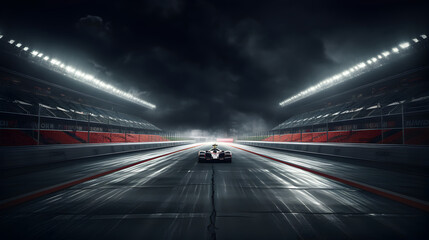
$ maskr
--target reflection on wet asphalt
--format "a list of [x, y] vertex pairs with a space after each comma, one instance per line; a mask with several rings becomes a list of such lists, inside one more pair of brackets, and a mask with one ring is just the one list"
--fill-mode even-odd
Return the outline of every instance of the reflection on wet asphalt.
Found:
[[[34, 200], [24, 204], [2, 211], [0, 219], [2, 239], [147, 239], [346, 239], [421, 239], [428, 236], [429, 217], [427, 213], [390, 200], [331, 180], [221, 144], [219, 148], [230, 148], [233, 152], [232, 164], [197, 164], [196, 154], [199, 148], [195, 148], [164, 157], [113, 173]], [[55, 168], [36, 173], [11, 176], [5, 179], [1, 185], [5, 196], [28, 191], [36, 187], [46, 187], [49, 182], [55, 184], [127, 164], [175, 150], [171, 148], [156, 151], [114, 156], [85, 163], [60, 165]], [[303, 157], [297, 160], [295, 155], [292, 160], [322, 168], [326, 163]], [[343, 164], [331, 164], [328, 169], [335, 173], [345, 168]], [[288, 153], [273, 152], [274, 157], [289, 157]], [[263, 149], [264, 155], [269, 155], [271, 150]], [[210, 145], [205, 145], [200, 149], [206, 149]], [[15, 190], [9, 190], [13, 185]]]

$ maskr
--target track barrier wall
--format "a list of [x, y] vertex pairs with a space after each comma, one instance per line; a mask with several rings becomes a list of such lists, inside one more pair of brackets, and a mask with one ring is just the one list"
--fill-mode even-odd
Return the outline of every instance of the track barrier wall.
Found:
[[8, 169], [22, 167], [27, 167], [51, 163], [61, 162], [70, 160], [74, 160], [120, 153], [148, 150], [177, 146], [194, 143], [194, 141], [169, 141], [165, 142], [156, 142], [134, 143], [87, 144], [74, 144], [52, 145], [26, 146], [17, 146], [13, 147], [9, 146], [5, 147], [0, 147], [0, 169]]
[[343, 157], [353, 159], [357, 159], [369, 161], [388, 163], [393, 163], [405, 165], [424, 167], [429, 167], [429, 146], [402, 145], [388, 144], [383, 145], [373, 144], [332, 143], [325, 143], [283, 142], [250, 141], [242, 141], [238, 140], [236, 143], [245, 145], [268, 148], [295, 152], [307, 154], [309, 153], [324, 156], [328, 156]]

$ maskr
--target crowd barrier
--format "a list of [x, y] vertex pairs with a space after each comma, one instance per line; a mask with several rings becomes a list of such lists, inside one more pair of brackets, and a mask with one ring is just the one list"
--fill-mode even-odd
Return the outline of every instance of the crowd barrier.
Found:
[[14, 146], [37, 145], [37, 138], [39, 138], [39, 144], [43, 145], [48, 144], [69, 144], [92, 143], [114, 143], [137, 142], [158, 142], [167, 141], [169, 140], [159, 135], [149, 134], [139, 134], [117, 133], [95, 132], [79, 131], [42, 130], [40, 132], [40, 136], [38, 136], [38, 131], [36, 130], [1, 129], [0, 130], [0, 146]]
[[[327, 142], [350, 143], [367, 143], [398, 144], [402, 144], [403, 140], [403, 134], [402, 129], [387, 129], [385, 130], [360, 130], [346, 131], [312, 132], [295, 133], [275, 135], [263, 139], [263, 141], [286, 142]], [[408, 128], [404, 130], [405, 136], [404, 138], [405, 144], [418, 145], [429, 145], [429, 128]]]

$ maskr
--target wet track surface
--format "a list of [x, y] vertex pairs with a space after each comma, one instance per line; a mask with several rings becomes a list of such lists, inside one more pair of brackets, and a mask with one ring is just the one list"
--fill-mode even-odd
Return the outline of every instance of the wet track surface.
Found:
[[[210, 145], [204, 145], [153, 160], [52, 193], [11, 208], [1, 210], [0, 222], [2, 239], [196, 239], [424, 239], [428, 237], [429, 215], [423, 211], [353, 187], [225, 145], [218, 148], [233, 150], [232, 164], [197, 163], [196, 157], [198, 149], [208, 149]], [[21, 170], [2, 174], [2, 200], [7, 198], [111, 169], [183, 148], [183, 146], [166, 149], [121, 155], [42, 167], [36, 171]], [[326, 171], [341, 176], [363, 181], [370, 175], [373, 184], [403, 193], [415, 193], [414, 196], [423, 198], [427, 196], [427, 176], [391, 172], [345, 163], [322, 162], [316, 158], [265, 149], [240, 146], [268, 155]], [[411, 184], [420, 188], [413, 191], [409, 189]]]

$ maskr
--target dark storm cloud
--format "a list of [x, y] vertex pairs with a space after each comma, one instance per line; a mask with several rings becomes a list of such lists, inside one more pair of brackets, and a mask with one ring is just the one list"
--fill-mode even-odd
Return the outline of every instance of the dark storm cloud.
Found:
[[[15, 29], [18, 35], [31, 27], [30, 34], [40, 33], [41, 37], [65, 43], [60, 47], [67, 49], [78, 57], [85, 56], [88, 62], [97, 66], [98, 72], [118, 85], [158, 105], [157, 110], [143, 113], [148, 119], [161, 127], [169, 129], [182, 128], [186, 129], [195, 128], [228, 131], [232, 128], [248, 131], [272, 128], [290, 113], [277, 107], [279, 101], [345, 68], [403, 40], [425, 32], [428, 28], [428, 9], [424, 1], [362, 1], [358, 2], [338, 1], [308, 2], [281, 1], [198, 1], [163, 0], [163, 1], [72, 2], [42, 6], [35, 5], [23, 10], [20, 5], [14, 6], [0, 18], [5, 25]], [[36, 15], [45, 17], [31, 21]]]
[[156, 1], [152, 1], [147, 4], [147, 7], [148, 11], [153, 12], [151, 13], [159, 14], [167, 18], [177, 14], [180, 14], [184, 5], [184, 1], [182, 0], [160, 0]]
[[111, 29], [110, 23], [105, 23], [101, 17], [97, 16], [87, 15], [87, 16], [80, 18], [75, 26], [79, 29], [78, 30], [90, 36], [91, 37], [99, 39], [103, 41], [107, 41], [110, 39]]

